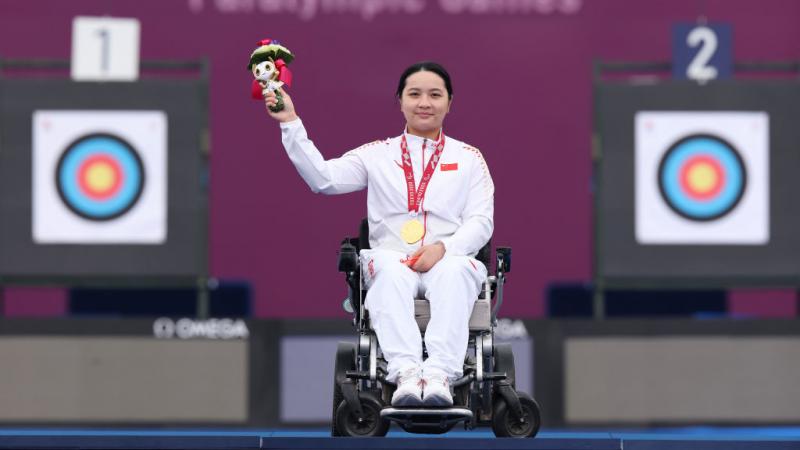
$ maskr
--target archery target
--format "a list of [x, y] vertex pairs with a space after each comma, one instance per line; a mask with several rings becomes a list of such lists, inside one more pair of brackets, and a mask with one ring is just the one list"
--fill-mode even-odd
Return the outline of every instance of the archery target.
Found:
[[635, 229], [637, 241], [641, 244], [719, 244], [764, 245], [769, 239], [768, 114], [761, 112], [647, 112], [637, 112], [635, 120]]
[[101, 221], [114, 219], [124, 214], [134, 206], [140, 197], [145, 181], [145, 175], [141, 158], [136, 150], [121, 137], [109, 134], [94, 134], [81, 137], [62, 153], [55, 171], [55, 184], [62, 202], [74, 213], [89, 220]]
[[658, 180], [660, 192], [665, 203], [676, 213], [689, 220], [702, 221], [710, 221], [723, 217], [735, 208], [744, 194], [747, 176], [743, 161], [737, 150], [723, 139], [712, 135], [690, 135], [673, 144], [661, 159], [658, 172]]
[[35, 111], [33, 118], [33, 238], [36, 243], [70, 243], [74, 244], [119, 243], [157, 244], [166, 240], [166, 161], [167, 122], [165, 114], [160, 111]]

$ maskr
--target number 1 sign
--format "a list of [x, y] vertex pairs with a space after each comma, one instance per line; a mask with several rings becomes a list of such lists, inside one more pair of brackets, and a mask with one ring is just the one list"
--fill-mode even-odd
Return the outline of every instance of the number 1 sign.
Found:
[[673, 77], [677, 79], [691, 79], [702, 83], [711, 80], [729, 78], [732, 74], [732, 30], [730, 24], [709, 24], [681, 23], [673, 26]]
[[98, 17], [79, 17], [73, 19], [71, 73], [72, 79], [78, 81], [133, 81], [138, 78], [139, 65], [140, 24], [138, 19]]

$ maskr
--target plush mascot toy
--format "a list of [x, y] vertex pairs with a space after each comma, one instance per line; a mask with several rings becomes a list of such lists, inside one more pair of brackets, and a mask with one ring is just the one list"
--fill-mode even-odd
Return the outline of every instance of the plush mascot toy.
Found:
[[288, 68], [288, 64], [294, 59], [294, 55], [277, 41], [272, 39], [265, 39], [258, 42], [258, 46], [252, 53], [247, 67], [252, 73], [254, 77], [251, 88], [252, 99], [263, 100], [263, 88], [271, 92], [276, 92], [277, 104], [269, 109], [274, 112], [278, 112], [284, 109], [284, 103], [279, 88], [284, 85], [291, 86], [292, 75]]

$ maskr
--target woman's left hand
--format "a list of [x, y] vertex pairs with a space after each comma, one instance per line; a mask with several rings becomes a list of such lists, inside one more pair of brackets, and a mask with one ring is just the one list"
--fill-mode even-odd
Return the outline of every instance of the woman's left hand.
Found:
[[409, 259], [415, 261], [412, 265], [408, 266], [413, 270], [419, 272], [428, 272], [438, 261], [442, 259], [445, 253], [445, 247], [440, 241], [432, 244], [426, 245], [417, 250]]

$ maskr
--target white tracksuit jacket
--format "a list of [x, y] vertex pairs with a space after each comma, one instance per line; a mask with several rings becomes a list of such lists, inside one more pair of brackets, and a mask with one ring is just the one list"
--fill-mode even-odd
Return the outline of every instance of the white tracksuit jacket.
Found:
[[[400, 136], [370, 143], [349, 151], [340, 157], [326, 161], [309, 138], [301, 120], [281, 123], [282, 141], [291, 160], [312, 191], [327, 194], [341, 194], [368, 188], [368, 216], [370, 232], [370, 244], [373, 249], [388, 249], [411, 254], [423, 245], [441, 241], [449, 255], [475, 255], [491, 236], [493, 231], [494, 187], [488, 168], [479, 150], [446, 135], [445, 145], [440, 161], [430, 182], [417, 218], [425, 225], [425, 234], [421, 242], [407, 244], [400, 236], [401, 227], [410, 217], [408, 210], [407, 188], [401, 161]], [[407, 141], [417, 187], [436, 143], [428, 139], [423, 153], [423, 138], [406, 134]]]

